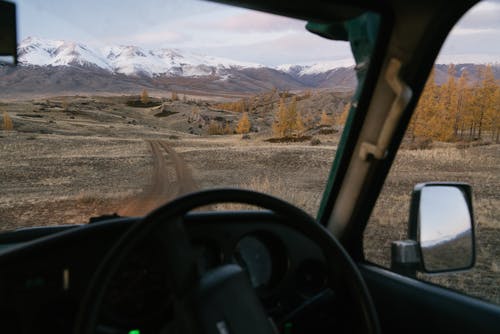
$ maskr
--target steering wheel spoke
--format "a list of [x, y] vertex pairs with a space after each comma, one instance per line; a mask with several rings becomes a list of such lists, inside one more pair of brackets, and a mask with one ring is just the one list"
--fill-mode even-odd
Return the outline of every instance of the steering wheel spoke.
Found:
[[[181, 217], [175, 217], [174, 219], [170, 218], [171, 222], [167, 224], [161, 224], [156, 227], [155, 233], [160, 234], [164, 244], [165, 254], [165, 263], [168, 267], [170, 285], [176, 299], [181, 298], [187, 294], [196, 284], [200, 280], [200, 275], [194, 250], [189, 240], [186, 230], [184, 229]], [[167, 217], [160, 217], [158, 219], [167, 219]], [[147, 224], [153, 224], [150, 220]]]

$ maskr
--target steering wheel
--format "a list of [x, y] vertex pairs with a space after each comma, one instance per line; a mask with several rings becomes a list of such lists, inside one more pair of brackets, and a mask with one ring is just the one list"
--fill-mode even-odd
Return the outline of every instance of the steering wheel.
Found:
[[216, 189], [192, 193], [174, 200], [153, 211], [131, 227], [112, 247], [99, 266], [91, 280], [77, 316], [75, 334], [94, 334], [104, 296], [111, 279], [134, 246], [151, 233], [161, 233], [165, 241], [166, 252], [164, 256], [169, 276], [169, 282], [173, 296], [173, 305], [175, 325], [178, 333], [276, 333], [276, 329], [268, 319], [247, 277], [238, 265], [224, 265], [203, 273], [199, 272], [195, 254], [182, 223], [183, 216], [191, 210], [204, 206], [227, 202], [254, 205], [271, 211], [286, 221], [287, 226], [296, 230], [321, 245], [328, 266], [332, 266], [339, 273], [348, 293], [353, 300], [354, 310], [358, 316], [364, 332], [370, 334], [380, 333], [377, 316], [369, 292], [357, 267], [338, 241], [309, 215], [300, 209], [284, 201], [268, 195], [248, 190], [234, 189]]

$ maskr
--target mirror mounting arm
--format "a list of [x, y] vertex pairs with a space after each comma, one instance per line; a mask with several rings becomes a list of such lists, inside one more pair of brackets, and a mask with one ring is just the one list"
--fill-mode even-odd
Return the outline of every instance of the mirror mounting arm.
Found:
[[420, 253], [419, 249], [418, 242], [414, 240], [401, 240], [399, 241], [393, 241], [391, 244], [391, 270], [399, 274], [410, 277], [416, 277], [416, 273], [421, 265]]

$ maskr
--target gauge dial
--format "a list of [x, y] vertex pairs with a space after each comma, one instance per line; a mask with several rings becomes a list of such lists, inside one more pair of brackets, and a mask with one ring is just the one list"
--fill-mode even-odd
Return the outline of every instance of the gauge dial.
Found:
[[302, 262], [299, 266], [296, 273], [296, 278], [297, 290], [305, 297], [309, 297], [314, 295], [318, 293], [323, 290], [326, 286], [327, 278], [327, 274], [326, 269], [323, 263], [319, 261], [310, 259]]

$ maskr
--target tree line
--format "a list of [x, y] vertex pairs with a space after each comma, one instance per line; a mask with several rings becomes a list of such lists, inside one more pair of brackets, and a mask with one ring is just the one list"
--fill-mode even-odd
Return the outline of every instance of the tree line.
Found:
[[499, 143], [500, 127], [500, 83], [495, 79], [492, 66], [490, 65], [478, 67], [479, 79], [474, 81], [470, 79], [470, 75], [466, 70], [462, 71], [460, 77], [456, 79], [456, 69], [453, 64], [448, 67], [448, 80], [440, 86], [435, 83], [435, 69], [431, 72], [411, 121], [407, 135], [413, 140], [420, 138], [451, 142], [456, 141], [489, 140]]

